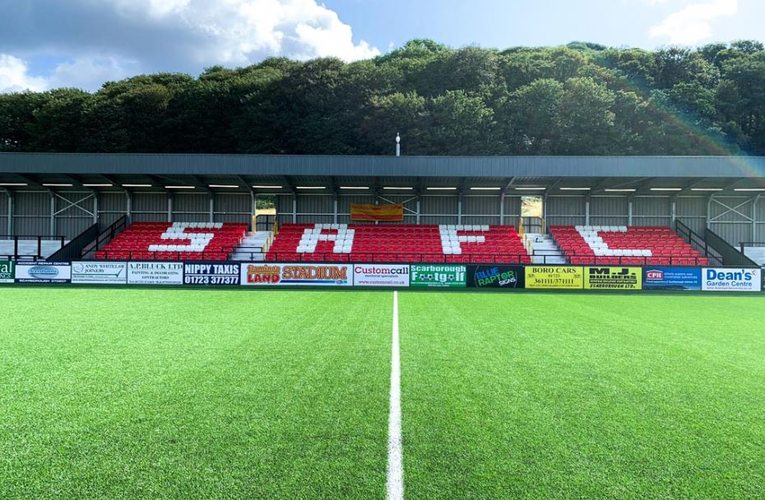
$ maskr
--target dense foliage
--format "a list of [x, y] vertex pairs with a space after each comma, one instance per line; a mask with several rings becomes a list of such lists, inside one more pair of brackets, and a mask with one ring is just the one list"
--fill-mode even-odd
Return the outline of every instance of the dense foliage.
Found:
[[429, 40], [415, 40], [379, 58], [347, 64], [331, 58], [300, 62], [278, 58], [240, 69], [211, 67], [197, 78], [182, 74], [143, 75], [107, 84], [93, 94], [70, 88], [0, 95], [0, 151], [345, 154], [391, 154], [396, 133], [402, 133], [404, 154], [453, 155], [514, 155], [765, 154], [765, 50], [760, 42], [747, 41], [709, 45], [694, 49], [672, 47], [653, 51], [609, 48], [580, 42], [554, 48], [514, 48], [503, 51], [473, 47], [453, 49]]

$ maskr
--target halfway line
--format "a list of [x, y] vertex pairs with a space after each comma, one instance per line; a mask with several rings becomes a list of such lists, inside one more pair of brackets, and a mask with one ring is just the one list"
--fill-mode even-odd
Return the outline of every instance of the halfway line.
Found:
[[404, 496], [403, 469], [403, 456], [401, 424], [400, 377], [399, 331], [398, 310], [398, 293], [394, 290], [393, 300], [392, 342], [391, 363], [390, 397], [389, 410], [389, 425], [388, 430], [389, 436], [388, 447], [387, 482], [387, 500], [403, 500]]

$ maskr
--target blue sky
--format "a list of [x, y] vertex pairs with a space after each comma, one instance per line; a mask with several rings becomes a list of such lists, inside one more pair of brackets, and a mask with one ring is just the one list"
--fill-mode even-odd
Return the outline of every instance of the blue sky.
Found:
[[0, 0], [0, 91], [43, 90], [67, 85], [96, 91], [104, 82], [142, 73], [176, 71], [198, 74], [206, 67], [219, 64], [232, 67], [251, 64], [273, 55], [304, 59], [334, 55], [350, 62], [387, 52], [413, 38], [431, 38], [454, 47], [473, 45], [495, 47], [560, 45], [573, 41], [590, 41], [606, 45], [651, 48], [673, 44], [695, 46], [714, 41], [764, 38], [765, 1], [757, 0], [549, 0], [525, 1], [507, 0], [131, 0]]

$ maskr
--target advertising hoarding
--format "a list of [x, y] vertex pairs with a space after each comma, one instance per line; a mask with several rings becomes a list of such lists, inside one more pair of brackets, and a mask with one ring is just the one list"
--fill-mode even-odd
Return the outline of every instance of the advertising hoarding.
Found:
[[66, 283], [70, 281], [71, 273], [71, 267], [69, 263], [59, 263], [37, 262], [35, 263], [17, 263], [15, 271], [15, 281], [19, 283]]
[[428, 265], [416, 264], [410, 266], [410, 287], [466, 288], [467, 272], [466, 265], [453, 265], [441, 264]]
[[349, 265], [309, 264], [275, 264], [259, 262], [257, 263], [247, 263], [241, 265], [241, 284], [247, 286], [351, 286], [353, 282], [353, 267]]
[[524, 272], [523, 267], [517, 266], [489, 265], [481, 265], [477, 266], [468, 266], [467, 283], [467, 287], [482, 288], [492, 288], [515, 289], [524, 287]]
[[690, 267], [649, 267], [644, 269], [643, 289], [679, 290], [701, 290], [701, 269]]
[[638, 267], [586, 267], [584, 270], [584, 289], [621, 290], [642, 290], [642, 268]]
[[236, 285], [240, 285], [240, 264], [227, 262], [225, 263], [212, 263], [194, 262], [194, 263], [184, 263], [184, 284], [191, 285], [204, 285], [215, 286]]
[[183, 285], [183, 263], [179, 262], [128, 262], [128, 284], [147, 285]]
[[353, 285], [361, 287], [409, 287], [410, 268], [409, 264], [393, 265], [367, 264], [354, 264], [354, 270]]
[[761, 269], [733, 268], [702, 268], [702, 291], [725, 291], [758, 292], [762, 290], [762, 278]]
[[584, 285], [584, 268], [580, 267], [547, 265], [541, 266], [529, 266], [525, 267], [525, 287], [529, 289], [583, 289]]
[[15, 278], [15, 262], [7, 260], [0, 260], [0, 283], [13, 283]]
[[127, 262], [111, 262], [89, 261], [82, 261], [80, 262], [72, 262], [71, 277], [71, 282], [75, 284], [127, 284]]

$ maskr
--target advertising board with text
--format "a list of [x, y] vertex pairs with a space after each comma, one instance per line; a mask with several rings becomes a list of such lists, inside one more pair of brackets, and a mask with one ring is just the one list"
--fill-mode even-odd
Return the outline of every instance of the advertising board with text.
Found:
[[584, 289], [615, 290], [642, 290], [642, 268], [638, 267], [584, 267]]
[[121, 262], [81, 261], [72, 263], [71, 276], [71, 282], [75, 284], [127, 284], [127, 262]]
[[723, 291], [730, 292], [734, 291], [747, 292], [758, 292], [762, 290], [762, 273], [761, 269], [738, 268], [702, 268], [702, 291]]
[[183, 263], [179, 262], [128, 262], [128, 284], [149, 285], [183, 285]]
[[69, 283], [71, 275], [71, 267], [69, 263], [56, 263], [39, 262], [26, 264], [17, 263], [15, 271], [15, 281], [19, 283]]
[[467, 270], [467, 286], [475, 288], [491, 288], [514, 289], [524, 287], [524, 272], [523, 267], [519, 266], [487, 265], [478, 265], [476, 266], [470, 265]]
[[349, 265], [307, 264], [277, 264], [259, 262], [241, 264], [241, 284], [248, 286], [351, 286], [353, 281], [353, 267]]
[[367, 286], [372, 287], [409, 287], [410, 268], [409, 264], [393, 265], [367, 264], [354, 264], [354, 270], [353, 285], [363, 287]]
[[649, 267], [644, 269], [643, 288], [648, 289], [675, 290], [701, 290], [701, 269], [690, 267]]
[[525, 287], [528, 289], [582, 289], [584, 286], [584, 267], [545, 265], [543, 266], [529, 266], [525, 267]]
[[438, 264], [430, 265], [415, 264], [410, 266], [410, 287], [466, 288], [467, 272], [466, 265], [442, 265]]
[[13, 283], [15, 278], [15, 262], [7, 260], [0, 260], [0, 283]]
[[236, 285], [240, 285], [240, 265], [237, 263], [214, 263], [194, 262], [194, 263], [184, 263], [184, 284], [191, 285], [204, 285], [215, 286]]

